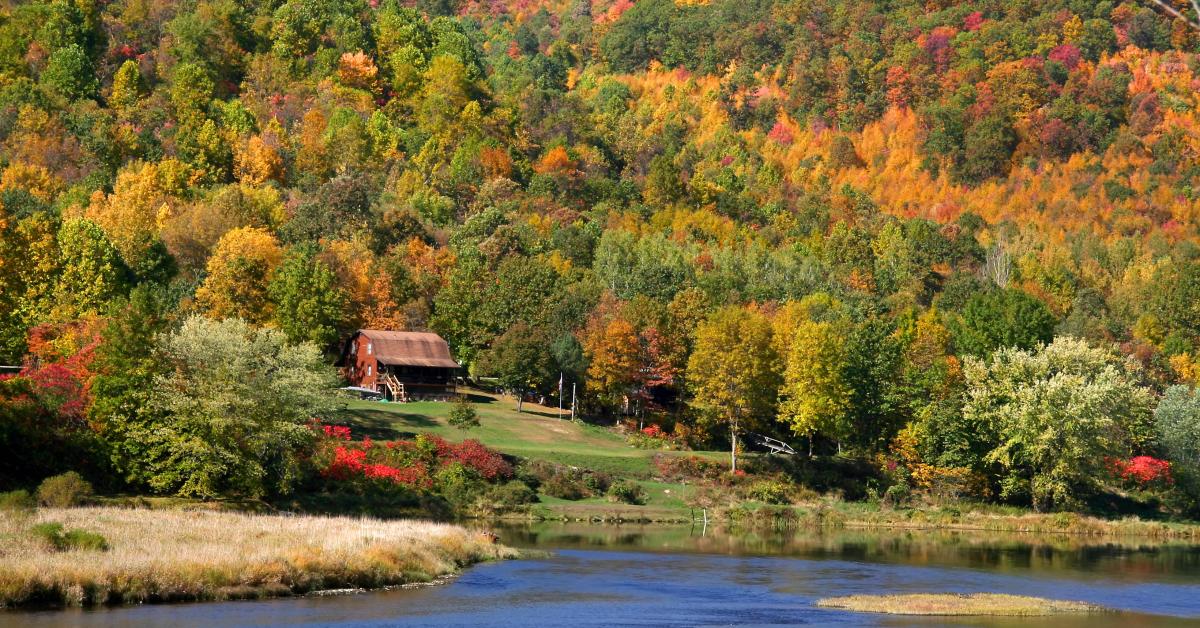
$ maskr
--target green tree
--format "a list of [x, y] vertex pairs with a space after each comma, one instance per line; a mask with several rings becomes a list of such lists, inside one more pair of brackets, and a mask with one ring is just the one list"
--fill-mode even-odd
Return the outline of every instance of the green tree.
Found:
[[955, 165], [953, 172], [956, 178], [964, 183], [975, 184], [1006, 173], [1018, 139], [1008, 119], [1000, 115], [989, 115], [967, 129], [964, 140], [962, 161]]
[[641, 294], [664, 300], [671, 300], [676, 293], [685, 288], [692, 278], [692, 268], [686, 250], [659, 234], [650, 235], [640, 238], [624, 230], [608, 230], [603, 233], [596, 249], [594, 269], [604, 284], [620, 298], [629, 299]]
[[997, 466], [1002, 499], [1029, 499], [1037, 510], [1078, 508], [1082, 498], [1098, 490], [1107, 459], [1127, 455], [1132, 447], [1147, 441], [1153, 397], [1115, 355], [1076, 339], [1062, 337], [1045, 347], [1031, 352], [1013, 348], [997, 350], [989, 363], [969, 357], [965, 363], [966, 399], [962, 414], [978, 431], [992, 435], [993, 447], [984, 460]]
[[99, 87], [91, 60], [84, 49], [78, 45], [71, 44], [56, 51], [51, 55], [41, 75], [41, 82], [52, 92], [69, 101], [95, 97]]
[[450, 55], [440, 55], [432, 58], [422, 80], [423, 86], [419, 103], [415, 108], [420, 128], [432, 135], [443, 133], [461, 131], [462, 112], [468, 104], [477, 98], [480, 87], [471, 78], [471, 72], [457, 57]]
[[111, 244], [101, 228], [90, 220], [72, 219], [64, 222], [58, 233], [58, 246], [60, 254], [60, 271], [54, 288], [55, 316], [60, 320], [69, 320], [90, 314], [98, 314], [104, 310], [110, 300], [122, 294], [127, 285], [127, 271], [116, 248]]
[[650, 0], [634, 4], [632, 8], [622, 14], [620, 19], [611, 26], [600, 43], [600, 49], [605, 59], [619, 72], [633, 72], [641, 70], [652, 60], [660, 59], [667, 46], [672, 16], [677, 10], [676, 5], [669, 0]]
[[495, 338], [516, 323], [523, 322], [535, 328], [549, 329], [552, 316], [557, 308], [571, 294], [563, 289], [563, 278], [544, 260], [511, 255], [500, 263], [493, 273], [473, 263], [464, 263], [454, 270], [447, 285], [437, 294], [431, 326], [451, 343], [462, 361], [469, 362], [486, 350]]
[[475, 408], [471, 403], [468, 397], [464, 395], [456, 399], [452, 407], [448, 421], [450, 425], [462, 430], [468, 430], [480, 426], [480, 422]]
[[318, 258], [315, 247], [302, 245], [289, 251], [271, 279], [268, 290], [275, 305], [274, 319], [277, 325], [287, 336], [291, 342], [309, 341], [328, 349], [337, 341], [340, 328], [345, 320], [344, 307], [346, 297], [336, 284], [336, 277], [326, 264]]
[[1176, 385], [1167, 389], [1154, 413], [1154, 418], [1158, 442], [1172, 465], [1173, 474], [1182, 487], [1193, 497], [1200, 493], [1200, 395], [1194, 387]]
[[902, 348], [896, 338], [893, 321], [880, 317], [873, 316], [853, 326], [845, 339], [848, 363], [844, 374], [852, 389], [852, 424], [849, 442], [870, 452], [878, 452], [885, 448], [909, 418], [904, 411], [903, 389], [899, 382], [902, 365]]
[[187, 319], [178, 331], [161, 336], [156, 346], [164, 361], [163, 371], [156, 377], [147, 401], [148, 409], [162, 418], [128, 435], [144, 444], [143, 456], [131, 462], [137, 476], [145, 477], [153, 491], [199, 497], [234, 496], [257, 498], [273, 494], [288, 494], [299, 479], [303, 455], [313, 440], [309, 422], [328, 416], [335, 408], [332, 394], [337, 382], [336, 374], [325, 364], [318, 346], [308, 343], [289, 345], [282, 331], [254, 328], [237, 318], [215, 321], [196, 316]]
[[233, 153], [213, 120], [206, 119], [201, 122], [190, 122], [182, 124], [176, 137], [180, 158], [190, 165], [198, 176], [200, 183], [221, 183], [228, 180], [232, 171], [233, 161]]
[[483, 354], [480, 367], [481, 371], [497, 378], [501, 386], [513, 392], [516, 397], [517, 411], [522, 412], [524, 396], [531, 391], [544, 390], [557, 375], [548, 340], [543, 333], [523, 323], [517, 323], [496, 339], [490, 348]]
[[1028, 350], [1050, 341], [1053, 337], [1056, 320], [1049, 308], [1041, 301], [1020, 290], [1007, 288], [978, 293], [972, 296], [963, 307], [955, 335], [956, 346], [961, 353], [977, 356], [986, 356], [996, 349], [1010, 347]]
[[149, 478], [140, 474], [147, 451], [142, 435], [152, 432], [161, 415], [150, 410], [148, 403], [155, 377], [163, 371], [163, 364], [156, 345], [156, 337], [168, 328], [171, 304], [165, 289], [153, 284], [136, 286], [126, 301], [117, 302], [111, 310], [92, 368], [95, 374], [91, 382], [92, 405], [88, 409], [88, 420], [106, 444], [112, 466], [124, 481], [140, 488], [147, 485]]
[[181, 124], [200, 126], [206, 116], [210, 99], [214, 91], [214, 84], [207, 72], [200, 66], [188, 63], [183, 63], [176, 66], [173, 72], [169, 95], [176, 120]]
[[728, 427], [731, 440], [731, 472], [735, 472], [738, 435], [744, 428], [766, 421], [775, 415], [775, 405], [780, 384], [779, 361], [772, 344], [771, 325], [761, 314], [739, 307], [729, 306], [719, 310], [697, 328], [694, 348], [688, 363], [688, 384], [693, 396], [692, 403], [703, 412]]
[[88, 42], [84, 32], [84, 17], [75, 3], [68, 0], [57, 0], [49, 3], [47, 15], [39, 30], [38, 39], [48, 51], [53, 52], [69, 46], [75, 45], [86, 48]]

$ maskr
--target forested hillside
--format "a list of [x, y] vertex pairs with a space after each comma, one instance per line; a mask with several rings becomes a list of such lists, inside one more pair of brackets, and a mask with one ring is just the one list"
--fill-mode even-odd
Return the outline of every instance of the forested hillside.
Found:
[[[0, 361], [26, 367], [0, 383], [0, 446], [22, 454], [0, 457], [0, 482], [18, 485], [73, 465], [137, 489], [210, 495], [287, 490], [297, 461], [277, 452], [304, 445], [303, 428], [248, 439], [212, 422], [248, 416], [261, 425], [297, 425], [329, 404], [310, 390], [327, 388], [338, 341], [357, 328], [436, 330], [474, 376], [496, 377], [509, 389], [552, 393], [564, 372], [589, 416], [633, 414], [662, 425], [681, 443], [721, 448], [745, 430], [773, 434], [819, 453], [848, 452], [876, 460], [895, 483], [1047, 507], [1071, 507], [1105, 487], [1169, 486], [1183, 510], [1193, 506], [1200, 456], [1200, 160], [1200, 32], [1145, 2], [882, 0], [417, 0], [415, 6], [391, 0], [59, 0], [4, 3], [0, 16]], [[250, 372], [289, 377], [263, 405]], [[245, 456], [262, 458], [237, 481], [224, 477]]]

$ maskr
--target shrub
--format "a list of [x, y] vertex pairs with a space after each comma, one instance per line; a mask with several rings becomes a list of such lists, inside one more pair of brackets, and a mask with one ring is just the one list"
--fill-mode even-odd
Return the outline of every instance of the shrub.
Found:
[[749, 486], [746, 493], [749, 498], [758, 501], [769, 504], [786, 504], [791, 503], [795, 487], [788, 483], [775, 480], [761, 480]]
[[592, 495], [601, 495], [606, 493], [612, 484], [612, 478], [608, 473], [592, 471], [585, 474], [583, 478], [584, 485]]
[[627, 437], [627, 441], [631, 446], [641, 449], [669, 449], [673, 448], [670, 436], [657, 425], [652, 424], [642, 429], [634, 432]]
[[507, 479], [512, 477], [513, 471], [512, 466], [504, 459], [502, 455], [488, 448], [478, 441], [473, 439], [468, 439], [460, 443], [455, 444], [436, 437], [431, 437], [436, 447], [438, 457], [446, 464], [457, 462], [477, 472], [484, 478], [488, 480]]
[[13, 512], [19, 512], [32, 510], [36, 507], [37, 503], [33, 496], [27, 491], [22, 489], [3, 493], [0, 493], [0, 511]]
[[109, 548], [107, 541], [102, 535], [82, 530], [64, 530], [62, 523], [52, 522], [48, 522], [34, 525], [29, 532], [34, 536], [56, 551], [79, 550], [104, 551]]
[[654, 463], [660, 477], [666, 480], [681, 480], [714, 479], [722, 476], [725, 472], [725, 466], [717, 462], [696, 456], [674, 456], [667, 454], [655, 454]]
[[542, 482], [541, 488], [544, 493], [553, 497], [569, 500], [580, 500], [588, 495], [587, 490], [581, 479], [570, 473], [564, 472], [554, 474]]
[[516, 478], [534, 490], [538, 490], [542, 484], [553, 473], [546, 470], [552, 466], [549, 463], [538, 460], [528, 461], [521, 464], [516, 473]]
[[888, 487], [884, 494], [882, 504], [888, 507], [900, 507], [906, 505], [909, 501], [911, 497], [911, 488], [907, 483], [901, 482]]
[[475, 408], [468, 400], [466, 396], [460, 396], [453, 404], [449, 418], [449, 424], [460, 429], [466, 430], [480, 426], [480, 422]]
[[94, 492], [91, 484], [85, 480], [77, 472], [71, 471], [45, 479], [37, 489], [37, 502], [44, 506], [62, 508], [77, 506], [87, 502]]
[[464, 466], [458, 463], [452, 463], [437, 472], [435, 478], [435, 484], [440, 495], [456, 508], [462, 509], [471, 505], [484, 488], [484, 483], [480, 480]]
[[536, 492], [523, 482], [514, 480], [504, 484], [491, 487], [486, 494], [485, 499], [492, 504], [498, 510], [506, 510], [537, 502]]
[[1167, 461], [1148, 456], [1136, 456], [1127, 461], [1121, 460], [1113, 461], [1114, 469], [1121, 479], [1143, 488], [1156, 484], [1170, 484], [1172, 480], [1171, 473], [1171, 463]]
[[522, 482], [535, 489], [540, 489], [544, 494], [562, 499], [575, 500], [587, 497], [605, 495], [613, 481], [608, 473], [573, 468], [550, 462], [533, 460], [523, 463], [517, 475]]
[[95, 551], [105, 551], [109, 549], [108, 543], [105, 537], [101, 534], [82, 530], [67, 530], [63, 537], [65, 548], [69, 549]]
[[629, 504], [643, 504], [646, 499], [646, 493], [641, 485], [631, 480], [621, 480], [612, 484], [606, 492], [611, 501]]

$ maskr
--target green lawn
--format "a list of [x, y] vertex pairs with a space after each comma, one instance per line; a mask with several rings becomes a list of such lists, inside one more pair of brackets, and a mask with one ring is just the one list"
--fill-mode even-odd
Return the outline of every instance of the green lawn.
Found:
[[571, 502], [542, 495], [542, 505], [554, 511], [569, 512], [573, 516], [605, 515], [617, 510], [627, 513], [641, 511], [647, 516], [658, 516], [662, 513], [675, 513], [686, 508], [685, 499], [691, 488], [686, 485], [654, 481], [653, 457], [660, 452], [669, 455], [699, 455], [723, 461], [726, 454], [719, 452], [666, 452], [638, 449], [628, 445], [622, 436], [605, 427], [570, 421], [567, 411], [558, 419], [556, 408], [525, 403], [523, 413], [516, 413], [514, 401], [473, 390], [470, 396], [480, 420], [480, 427], [462, 431], [447, 424], [452, 404], [440, 402], [393, 403], [356, 400], [349, 402], [342, 414], [343, 422], [351, 427], [356, 438], [365, 436], [383, 440], [411, 438], [420, 433], [431, 433], [453, 441], [474, 438], [503, 453], [531, 459], [538, 459], [608, 473], [615, 477], [636, 478], [646, 491], [647, 499], [645, 506], [614, 505], [601, 497]]
[[[623, 437], [604, 427], [569, 421], [569, 412], [564, 411], [563, 419], [558, 419], [556, 409], [525, 403], [523, 413], [517, 413], [511, 400], [473, 391], [470, 397], [476, 408], [481, 426], [467, 431], [449, 426], [447, 420], [452, 404], [441, 402], [393, 403], [355, 400], [349, 402], [343, 414], [346, 423], [350, 425], [356, 437], [367, 436], [376, 439], [410, 438], [419, 433], [431, 433], [453, 441], [473, 438], [504, 453], [527, 458], [544, 460], [604, 472], [623, 477], [648, 478], [653, 474], [652, 459], [658, 451], [637, 449], [628, 445]], [[666, 452], [671, 455], [689, 455], [721, 456], [716, 452]]]

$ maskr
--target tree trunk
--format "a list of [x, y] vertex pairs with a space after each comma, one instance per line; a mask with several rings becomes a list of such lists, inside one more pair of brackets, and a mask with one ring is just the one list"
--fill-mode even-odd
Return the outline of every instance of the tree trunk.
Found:
[[516, 395], [516, 411], [521, 414], [523, 405], [523, 392], [517, 390]]
[[808, 457], [810, 460], [813, 456], [813, 443], [814, 439], [811, 433], [808, 437]]
[[736, 474], [736, 463], [737, 437], [736, 428], [731, 424], [731, 474]]

